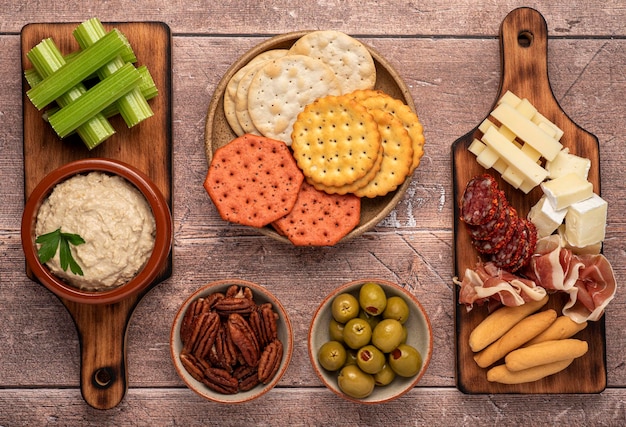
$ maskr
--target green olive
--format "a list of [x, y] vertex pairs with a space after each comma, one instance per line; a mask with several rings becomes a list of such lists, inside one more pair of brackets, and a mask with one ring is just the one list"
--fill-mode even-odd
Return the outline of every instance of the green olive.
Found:
[[409, 316], [409, 308], [406, 302], [402, 297], [398, 296], [393, 296], [387, 299], [387, 304], [382, 314], [383, 318], [389, 318], [397, 320], [404, 325]]
[[359, 312], [359, 302], [356, 297], [348, 293], [343, 293], [338, 295], [332, 300], [331, 311], [333, 317], [337, 322], [346, 324], [350, 319], [357, 317]]
[[372, 333], [372, 343], [384, 353], [388, 353], [395, 349], [402, 341], [405, 335], [404, 334], [403, 325], [398, 321], [394, 319], [382, 319], [374, 329]]
[[336, 371], [343, 367], [345, 363], [347, 355], [345, 348], [339, 341], [328, 341], [321, 346], [318, 352], [318, 359], [321, 366], [325, 369], [331, 371]]
[[418, 350], [411, 346], [406, 344], [401, 344], [389, 354], [389, 364], [396, 374], [403, 377], [411, 377], [415, 375], [420, 371], [422, 364], [422, 360], [421, 355]]
[[373, 376], [362, 371], [355, 365], [348, 365], [341, 370], [338, 376], [338, 387], [347, 395], [356, 398], [364, 398], [370, 395], [374, 389], [375, 383]]
[[343, 343], [343, 331], [345, 327], [346, 326], [342, 323], [337, 322], [334, 318], [331, 318], [329, 324], [329, 336], [331, 340], [337, 341]]
[[362, 309], [371, 315], [376, 316], [382, 314], [386, 306], [387, 300], [384, 290], [378, 283], [369, 282], [362, 285], [359, 291], [359, 303]]
[[360, 348], [357, 353], [357, 365], [366, 373], [370, 374], [374, 374], [378, 373], [382, 369], [385, 364], [386, 360], [385, 355], [377, 348], [373, 345], [370, 344]]
[[366, 345], [370, 342], [372, 335], [372, 330], [369, 324], [366, 320], [359, 318], [355, 318], [350, 320], [349, 320], [344, 329], [343, 333], [344, 343], [349, 347], [353, 349], [358, 349]]
[[351, 365], [357, 365], [357, 351], [353, 349], [349, 348], [346, 348], [347, 356], [344, 366]]
[[363, 310], [360, 310], [359, 315], [358, 317], [366, 320], [370, 325], [373, 330], [375, 327], [381, 319], [380, 320], [380, 316], [373, 316]]
[[385, 386], [391, 383], [396, 377], [396, 373], [393, 371], [387, 362], [383, 367], [378, 373], [374, 374], [374, 378], [376, 386]]

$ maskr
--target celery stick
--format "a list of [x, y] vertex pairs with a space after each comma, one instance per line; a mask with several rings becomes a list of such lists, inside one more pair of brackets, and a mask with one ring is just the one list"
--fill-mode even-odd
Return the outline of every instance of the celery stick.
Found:
[[[147, 67], [144, 65], [138, 67], [137, 70], [140, 74], [142, 78], [138, 87], [141, 92], [142, 96], [147, 100], [152, 99], [158, 95], [158, 90], [150, 73]], [[109, 118], [119, 114], [119, 111], [117, 107], [117, 103], [116, 103], [102, 110], [102, 114], [106, 117]]]
[[112, 30], [96, 43], [88, 48], [83, 50], [71, 61], [62, 66], [59, 70], [48, 76], [39, 84], [26, 92], [28, 96], [37, 109], [41, 109], [81, 82], [97, 70], [117, 56], [123, 51], [131, 48], [126, 38], [118, 30]]
[[83, 123], [133, 89], [139, 84], [141, 77], [139, 73], [132, 64], [128, 63], [113, 74], [97, 84], [80, 97], [64, 107], [58, 112], [49, 117], [49, 121], [59, 136], [63, 138], [79, 127]]
[[[24, 72], [31, 87], [36, 86], [42, 82], [44, 78], [54, 73], [64, 65], [65, 61], [60, 51], [52, 39], [45, 39], [28, 52], [28, 56], [33, 64], [33, 68]], [[99, 113], [80, 126], [76, 131], [87, 147], [91, 149], [111, 136], [116, 132], [104, 115]], [[64, 107], [88, 91], [83, 84], [79, 83], [55, 100], [60, 107]]]
[[[140, 90], [137, 88], [127, 94], [116, 102], [120, 114], [123, 118], [129, 128], [152, 116], [153, 112], [146, 100], [142, 95]], [[73, 34], [79, 45], [83, 50], [94, 44], [99, 40], [106, 35], [106, 30], [100, 21], [96, 17], [82, 23], [74, 30]], [[101, 80], [111, 75], [125, 64], [124, 60], [118, 56], [98, 70], [97, 73]]]

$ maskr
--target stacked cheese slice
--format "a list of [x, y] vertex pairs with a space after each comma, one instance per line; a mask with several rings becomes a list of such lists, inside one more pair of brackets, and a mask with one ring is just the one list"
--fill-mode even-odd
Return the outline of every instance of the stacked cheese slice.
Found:
[[483, 134], [481, 139], [476, 138], [470, 145], [469, 151], [476, 155], [478, 163], [486, 169], [493, 168], [500, 173], [503, 179], [515, 188], [528, 193], [546, 179], [550, 173], [541, 165], [542, 158], [548, 161], [554, 160], [563, 147], [559, 140], [563, 134], [562, 130], [544, 116], [526, 99], [521, 99], [508, 90], [499, 101], [496, 107], [478, 128]]

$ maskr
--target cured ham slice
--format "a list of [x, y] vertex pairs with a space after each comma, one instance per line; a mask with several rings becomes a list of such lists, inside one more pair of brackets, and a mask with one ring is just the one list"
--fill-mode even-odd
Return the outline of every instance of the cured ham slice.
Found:
[[466, 269], [461, 280], [454, 280], [460, 287], [459, 302], [466, 305], [468, 312], [475, 305], [492, 304], [512, 306], [520, 305], [531, 300], [541, 300], [547, 293], [562, 292], [568, 294], [569, 298], [563, 309], [563, 313], [578, 323], [600, 320], [607, 305], [615, 297], [616, 285], [614, 273], [609, 261], [601, 254], [576, 255], [562, 245], [558, 235], [552, 235], [538, 240], [535, 251], [531, 257], [528, 265], [524, 270], [514, 274], [499, 267], [492, 262], [478, 262], [475, 267]]

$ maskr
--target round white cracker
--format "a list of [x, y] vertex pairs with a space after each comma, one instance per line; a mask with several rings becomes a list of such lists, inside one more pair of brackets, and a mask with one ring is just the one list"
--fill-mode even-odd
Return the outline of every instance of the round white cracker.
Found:
[[308, 104], [321, 97], [328, 95], [339, 95], [341, 91], [339, 82], [334, 73], [324, 62], [304, 55], [288, 55], [267, 62], [257, 71], [250, 85], [248, 96], [248, 110], [255, 126], [261, 134], [267, 137], [284, 141], [287, 145], [291, 145], [291, 136], [293, 125], [298, 115]]
[[248, 107], [248, 98], [250, 85], [256, 73], [267, 61], [263, 61], [248, 69], [247, 73], [242, 77], [238, 85], [235, 97], [235, 111], [237, 119], [244, 132], [259, 135], [261, 134], [254, 124], [251, 118]]
[[289, 50], [289, 55], [294, 54], [306, 55], [323, 61], [334, 71], [341, 84], [342, 93], [347, 93], [359, 89], [373, 89], [376, 81], [376, 68], [372, 57], [368, 49], [360, 42], [354, 38], [342, 32], [331, 30], [320, 30], [306, 34], [296, 41]]
[[236, 111], [235, 112], [236, 106], [235, 99], [237, 90], [239, 83], [243, 77], [249, 70], [251, 68], [265, 61], [283, 56], [288, 53], [288, 49], [273, 49], [261, 53], [252, 58], [249, 62], [239, 69], [230, 79], [227, 84], [224, 94], [224, 111], [227, 121], [237, 136], [240, 136], [245, 133], [237, 118]]

